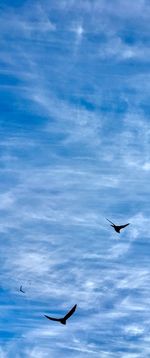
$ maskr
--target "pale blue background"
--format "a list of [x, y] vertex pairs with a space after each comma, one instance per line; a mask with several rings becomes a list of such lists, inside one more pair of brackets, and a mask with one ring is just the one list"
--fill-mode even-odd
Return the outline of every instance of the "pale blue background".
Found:
[[[5, 0], [0, 2], [0, 37], [1, 59], [0, 82], [1, 86], [0, 149], [0, 293], [0, 358], [55, 358], [59, 357], [135, 358], [150, 358], [150, 211], [149, 207], [150, 169], [150, 46], [149, 30], [150, 22], [150, 2], [146, 0], [71, 0], [29, 1]], [[79, 307], [66, 326], [45, 320], [44, 314], [63, 316], [76, 302]], [[119, 235], [113, 231], [105, 217], [119, 224], [132, 223]], [[22, 283], [25, 294], [20, 293], [19, 288]]]

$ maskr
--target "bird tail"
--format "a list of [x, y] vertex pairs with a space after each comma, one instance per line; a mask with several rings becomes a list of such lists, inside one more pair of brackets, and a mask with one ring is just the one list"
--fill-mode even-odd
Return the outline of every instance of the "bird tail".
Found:
[[64, 325], [66, 325], [66, 321], [63, 317], [61, 320], [60, 318], [60, 323]]

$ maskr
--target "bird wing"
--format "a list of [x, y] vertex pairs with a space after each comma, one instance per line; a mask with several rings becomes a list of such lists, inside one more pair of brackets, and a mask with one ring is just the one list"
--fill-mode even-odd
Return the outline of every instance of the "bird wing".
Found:
[[75, 312], [77, 305], [76, 303], [71, 310], [64, 316], [65, 321], [66, 320]]
[[120, 229], [124, 228], [130, 224], [128, 222], [127, 224], [119, 226]]
[[116, 225], [108, 219], [107, 218], [105, 219], [111, 223], [111, 224]]
[[50, 320], [55, 321], [61, 321], [59, 320], [61, 319], [57, 318], [50, 317], [46, 315], [43, 315]]
[[23, 293], [25, 293], [25, 290], [24, 292], [21, 285], [20, 287], [20, 291]]

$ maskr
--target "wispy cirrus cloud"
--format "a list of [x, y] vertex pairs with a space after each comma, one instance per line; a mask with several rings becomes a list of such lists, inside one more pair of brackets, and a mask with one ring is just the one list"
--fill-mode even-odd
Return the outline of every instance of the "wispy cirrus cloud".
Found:
[[[1, 149], [0, 165], [1, 175], [0, 203], [1, 259], [1, 291], [2, 319], [0, 327], [2, 333], [0, 354], [4, 357], [54, 357], [70, 355], [74, 357], [121, 357], [146, 358], [149, 353], [149, 319], [148, 315], [149, 283], [149, 196], [149, 131], [148, 36], [147, 32], [148, 26], [149, 4], [143, 0], [132, 4], [128, 1], [123, 4], [118, 0], [113, 4], [102, 1], [66, 1], [46, 3], [27, 3], [18, 8], [3, 7], [1, 14], [1, 60], [3, 64], [2, 90]], [[65, 328], [48, 322], [42, 315], [47, 312], [60, 316], [75, 303], [79, 304], [77, 311]], [[130, 222], [130, 227], [119, 236], [110, 228], [104, 217], [121, 223]], [[19, 291], [20, 283], [24, 287], [26, 294], [22, 296]]]

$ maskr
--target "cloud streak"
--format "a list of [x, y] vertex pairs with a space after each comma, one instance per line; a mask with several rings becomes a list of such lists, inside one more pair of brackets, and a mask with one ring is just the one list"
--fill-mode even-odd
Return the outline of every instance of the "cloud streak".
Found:
[[[1, 188], [0, 193], [1, 271], [1, 325], [0, 355], [4, 358], [22, 356], [31, 358], [62, 357], [69, 354], [73, 357], [79, 357], [146, 358], [149, 352], [149, 202], [149, 78], [147, 66], [149, 62], [148, 33], [149, 4], [145, 1], [132, 4], [128, 1], [124, 4], [116, 0], [115, 5], [104, 1], [69, 1], [37, 3], [27, 3], [17, 8], [4, 6], [1, 12], [1, 61], [3, 68], [1, 75], [1, 88], [2, 110], [0, 140], [1, 155], [0, 160]], [[44, 312], [59, 315], [77, 302], [78, 310], [64, 329], [60, 326], [46, 322], [43, 316]], [[109, 228], [105, 216], [119, 223], [130, 222], [131, 226], [119, 236]], [[19, 288], [22, 283], [26, 295], [20, 295]]]

